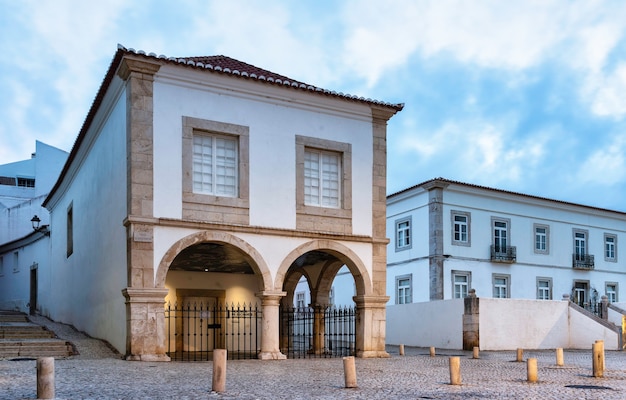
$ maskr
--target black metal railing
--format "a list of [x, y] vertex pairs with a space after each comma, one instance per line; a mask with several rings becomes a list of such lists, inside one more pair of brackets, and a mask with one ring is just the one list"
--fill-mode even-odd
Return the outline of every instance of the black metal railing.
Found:
[[260, 308], [256, 305], [233, 305], [227, 306], [198, 303], [190, 303], [183, 305], [174, 305], [168, 304], [165, 310], [165, 321], [167, 329], [167, 353], [173, 361], [211, 361], [214, 349], [227, 349], [228, 359], [256, 359], [260, 350], [262, 313]]
[[516, 261], [516, 246], [501, 246], [491, 245], [490, 248], [491, 257], [491, 261], [499, 262], [512, 263]]
[[580, 254], [574, 253], [572, 256], [572, 264], [573, 268], [578, 269], [583, 269], [587, 270], [594, 269], [595, 265], [594, 260], [594, 256], [586, 254]]
[[280, 330], [281, 352], [289, 358], [329, 358], [355, 355], [356, 341], [356, 326], [357, 312], [355, 307], [315, 306], [317, 307], [281, 308], [281, 323]]

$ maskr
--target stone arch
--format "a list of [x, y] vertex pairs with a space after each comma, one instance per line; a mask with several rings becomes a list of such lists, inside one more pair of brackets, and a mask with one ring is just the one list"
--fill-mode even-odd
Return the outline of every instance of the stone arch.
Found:
[[274, 288], [282, 288], [287, 273], [297, 258], [306, 253], [314, 250], [326, 252], [333, 255], [348, 267], [355, 281], [358, 295], [372, 295], [372, 283], [369, 274], [362, 261], [351, 249], [340, 243], [329, 240], [313, 240], [299, 246], [288, 254], [281, 264], [276, 275], [274, 283]]
[[242, 251], [258, 279], [261, 284], [262, 291], [269, 291], [273, 290], [271, 274], [263, 258], [257, 250], [247, 242], [236, 236], [225, 232], [221, 232], [202, 231], [187, 236], [174, 243], [166, 252], [159, 263], [155, 279], [155, 288], [164, 288], [167, 273], [172, 262], [181, 251], [196, 244], [206, 242], [211, 242], [231, 245]]
[[309, 274], [308, 275], [307, 271], [302, 270], [300, 271], [288, 271], [285, 277], [283, 285], [283, 290], [286, 294], [281, 300], [281, 304], [284, 306], [291, 307], [293, 304], [293, 300], [296, 288], [301, 277], [303, 276], [306, 278], [309, 291], [312, 291], [313, 289]]

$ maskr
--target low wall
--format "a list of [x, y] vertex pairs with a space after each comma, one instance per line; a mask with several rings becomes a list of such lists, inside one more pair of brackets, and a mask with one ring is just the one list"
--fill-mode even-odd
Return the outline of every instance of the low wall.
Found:
[[[568, 301], [478, 298], [479, 346], [481, 350], [545, 349], [563, 348], [570, 349], [590, 349], [595, 340], [604, 340], [606, 350], [620, 350], [620, 334], [605, 323], [598, 322], [584, 312], [570, 306]], [[464, 299], [454, 299], [399, 305], [387, 306], [387, 344], [395, 345], [402, 344], [409, 346], [426, 347], [433, 346], [444, 349], [463, 349], [463, 321]], [[609, 322], [621, 321], [621, 317], [613, 310], [609, 310]]]
[[453, 299], [398, 305], [387, 306], [386, 313], [387, 326], [386, 335], [387, 344], [396, 345], [403, 344], [407, 346], [426, 347], [432, 346], [443, 349], [461, 349], [463, 336], [462, 327], [462, 320], [464, 309], [463, 299]]

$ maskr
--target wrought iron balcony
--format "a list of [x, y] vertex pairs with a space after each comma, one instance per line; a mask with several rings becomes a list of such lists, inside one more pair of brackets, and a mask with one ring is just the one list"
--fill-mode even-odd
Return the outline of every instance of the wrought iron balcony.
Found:
[[572, 258], [573, 260], [573, 269], [580, 269], [589, 270], [594, 269], [595, 264], [594, 263], [594, 256], [586, 254], [578, 254], [574, 253]]
[[491, 255], [491, 261], [495, 262], [512, 263], [516, 262], [516, 246], [500, 246], [490, 245]]

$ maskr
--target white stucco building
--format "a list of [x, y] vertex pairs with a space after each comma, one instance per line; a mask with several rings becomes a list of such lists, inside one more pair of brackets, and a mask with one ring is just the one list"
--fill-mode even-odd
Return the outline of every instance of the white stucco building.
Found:
[[[171, 304], [259, 304], [261, 313], [259, 359], [282, 359], [278, 308], [292, 303], [296, 284], [303, 275], [314, 276], [315, 303], [328, 303], [330, 284], [338, 270], [345, 265], [353, 278], [356, 291], [353, 301], [359, 313], [356, 329], [356, 356], [385, 357], [386, 254], [385, 209], [386, 169], [386, 122], [404, 106], [330, 92], [224, 56], [181, 58], [167, 58], [119, 47], [59, 178], [43, 204], [50, 212], [50, 252], [49, 297], [43, 299], [47, 316], [108, 341], [130, 360], [167, 360], [172, 338], [191, 328], [166, 323], [164, 308]], [[213, 329], [225, 329], [226, 319], [211, 325]], [[214, 342], [209, 349], [226, 344]]]
[[619, 292], [626, 287], [625, 247], [626, 243], [626, 213], [527, 195], [438, 178], [425, 182], [388, 196], [387, 201], [387, 230], [391, 240], [388, 250], [387, 278], [387, 292], [391, 297], [389, 305], [466, 297], [470, 288], [474, 288], [478, 297], [561, 300], [566, 293], [579, 305], [593, 304], [606, 294], [610, 302], [620, 302], [625, 294]]
[[[68, 156], [67, 152], [41, 142], [37, 141], [31, 158], [21, 161], [0, 165], [0, 309], [17, 310], [25, 312], [44, 312], [38, 299], [38, 294], [50, 290], [44, 286], [37, 286], [42, 274], [49, 274], [49, 214], [42, 204], [56, 180]], [[34, 218], [40, 220], [33, 226], [32, 222]]]

